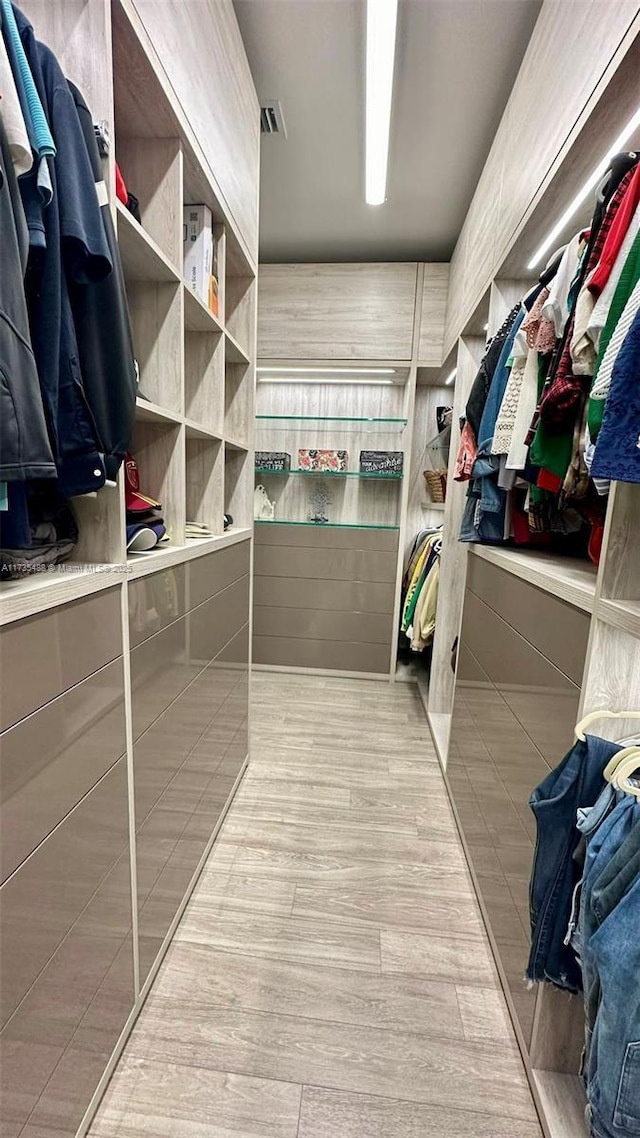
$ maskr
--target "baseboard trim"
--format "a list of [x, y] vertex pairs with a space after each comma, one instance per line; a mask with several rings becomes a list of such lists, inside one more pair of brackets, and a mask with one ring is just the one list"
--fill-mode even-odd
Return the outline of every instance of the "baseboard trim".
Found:
[[391, 682], [396, 678], [389, 673], [375, 673], [328, 669], [320, 669], [277, 665], [259, 664], [253, 663], [252, 667], [253, 671], [293, 674], [328, 677], [360, 679]]

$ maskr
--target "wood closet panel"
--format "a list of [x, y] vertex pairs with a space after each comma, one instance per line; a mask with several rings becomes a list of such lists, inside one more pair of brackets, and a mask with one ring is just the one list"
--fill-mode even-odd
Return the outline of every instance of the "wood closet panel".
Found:
[[294, 264], [261, 266], [258, 312], [258, 356], [263, 359], [330, 359], [409, 360], [412, 354], [414, 312], [418, 266], [413, 263], [351, 264]]
[[182, 0], [133, 0], [133, 5], [143, 23], [189, 122], [200, 144], [222, 194], [244, 240], [250, 256], [257, 263], [258, 247], [259, 111], [252, 78], [231, 0], [201, 0], [197, 3], [186, 3]]
[[[570, 147], [632, 41], [632, 34], [640, 25], [637, 0], [619, 0], [615, 3], [589, 0], [579, 3], [545, 0], [452, 257], [445, 335], [445, 355], [451, 349], [513, 243], [514, 238], [536, 201], [550, 185]], [[589, 154], [587, 170], [591, 170], [616, 135], [613, 129], [599, 133], [591, 132], [584, 145]], [[541, 237], [550, 223], [547, 215]], [[618, 128], [625, 123], [625, 108]]]
[[443, 363], [443, 352], [444, 330], [449, 278], [449, 263], [425, 263], [424, 271], [418, 357], [420, 365], [438, 367]]

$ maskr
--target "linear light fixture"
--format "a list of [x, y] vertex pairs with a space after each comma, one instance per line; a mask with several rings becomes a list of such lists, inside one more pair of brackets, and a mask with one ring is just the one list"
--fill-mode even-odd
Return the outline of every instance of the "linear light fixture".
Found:
[[377, 375], [392, 376], [396, 374], [396, 368], [370, 367], [336, 367], [330, 366], [258, 366], [256, 370], [258, 375], [267, 374], [281, 374], [290, 373], [298, 375], [303, 374], [334, 375]]
[[[374, 378], [368, 379], [363, 377], [359, 378], [343, 378], [328, 377], [317, 380], [323, 384], [362, 385], [394, 385], [394, 381], [390, 379]], [[262, 384], [272, 383], [287, 384], [295, 384], [299, 380], [305, 382], [304, 378], [293, 375], [278, 375], [259, 376], [258, 382]]]
[[386, 196], [387, 172], [395, 55], [398, 0], [367, 0], [366, 61], [366, 201], [370, 206], [384, 203]]
[[606, 172], [613, 156], [620, 151], [640, 126], [640, 106], [633, 116], [620, 133], [604, 157], [572, 200], [558, 221], [545, 238], [532, 257], [527, 266], [527, 270], [532, 270], [539, 265], [546, 253], [550, 250], [573, 216], [597, 186]]
[[444, 382], [445, 386], [449, 386], [453, 384], [455, 380], [457, 372], [457, 369], [454, 369], [446, 379]]

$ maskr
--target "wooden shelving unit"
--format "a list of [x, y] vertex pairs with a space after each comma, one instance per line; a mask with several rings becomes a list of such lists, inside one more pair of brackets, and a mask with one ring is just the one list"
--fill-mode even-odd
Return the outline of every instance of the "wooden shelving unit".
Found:
[[[3, 802], [3, 892], [8, 885], [3, 976], [16, 1000], [11, 1029], [22, 1043], [10, 1124], [15, 1131], [45, 1131], [53, 1119], [64, 1134], [85, 1134], [248, 762], [253, 456], [259, 153], [259, 107], [231, 0], [221, 0], [205, 34], [199, 35], [197, 6], [144, 6], [132, 0], [25, 0], [22, 9], [85, 98], [95, 121], [107, 120], [111, 142], [102, 168], [120, 251], [140, 382], [130, 451], [138, 461], [141, 491], [160, 501], [171, 541], [145, 553], [127, 555], [124, 471], [98, 494], [73, 501], [80, 537], [70, 562], [0, 586], [3, 664], [10, 654], [24, 673], [25, 706], [7, 714], [8, 669], [3, 667], [3, 731], [18, 732], [26, 720], [46, 737], [36, 774], [9, 782]], [[204, 203], [212, 210], [219, 280], [219, 312], [216, 317], [188, 288], [183, 269], [183, 204]], [[34, 822], [23, 844], [24, 861], [8, 874], [4, 856], [10, 833], [29, 829], [16, 820], [30, 795]], [[167, 800], [196, 743], [209, 731], [218, 741], [181, 782], [179, 811], [167, 809]], [[42, 1063], [42, 1050], [61, 991], [73, 992], [74, 1013], [57, 1016], [55, 1045]], [[140, 205], [140, 223], [115, 196], [115, 161]], [[233, 694], [230, 714], [210, 698], [212, 675]], [[188, 540], [186, 521], [204, 522], [214, 536]], [[87, 1014], [93, 1023], [90, 1062], [76, 1062], [86, 1043]], [[188, 83], [181, 87], [179, 71], [189, 52]], [[52, 804], [41, 810], [42, 787], [48, 787]], [[46, 677], [40, 685], [27, 679], [30, 668]], [[232, 512], [235, 524], [224, 530], [224, 511]]]

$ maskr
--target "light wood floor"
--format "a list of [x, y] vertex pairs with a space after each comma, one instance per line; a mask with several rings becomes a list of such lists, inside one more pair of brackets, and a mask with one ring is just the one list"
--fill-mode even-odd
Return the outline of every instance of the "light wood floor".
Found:
[[253, 683], [253, 761], [90, 1131], [92, 1138], [382, 1138], [542, 1138], [433, 749], [425, 743], [426, 720], [413, 685], [259, 673]]

